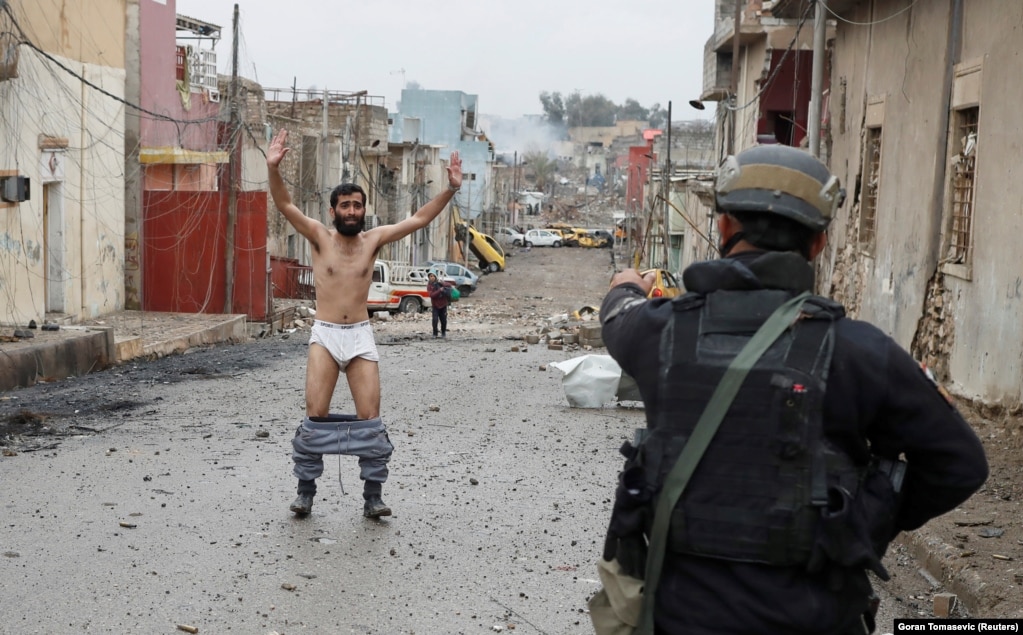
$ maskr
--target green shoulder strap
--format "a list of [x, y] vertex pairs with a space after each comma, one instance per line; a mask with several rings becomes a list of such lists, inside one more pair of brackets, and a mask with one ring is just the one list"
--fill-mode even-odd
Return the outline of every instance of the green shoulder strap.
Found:
[[746, 376], [762, 355], [796, 320], [803, 304], [812, 294], [804, 292], [781, 305], [759, 329], [731, 363], [716, 388], [676, 463], [667, 477], [658, 497], [648, 551], [641, 618], [636, 631], [637, 635], [653, 635], [655, 598], [664, 559], [671, 513], [739, 390]]

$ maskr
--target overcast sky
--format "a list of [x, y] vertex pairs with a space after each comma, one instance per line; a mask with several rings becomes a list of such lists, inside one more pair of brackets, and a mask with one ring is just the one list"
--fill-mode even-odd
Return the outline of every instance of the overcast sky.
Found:
[[[417, 82], [423, 89], [458, 90], [478, 95], [481, 114], [513, 118], [526, 114], [542, 114], [539, 92], [601, 94], [619, 104], [632, 97], [646, 107], [673, 102], [673, 120], [708, 118], [713, 108], [698, 113], [687, 104], [702, 91], [703, 45], [713, 32], [713, 0], [292, 0], [237, 0], [240, 10], [240, 74], [270, 88], [298, 87], [367, 92], [384, 98], [388, 110], [394, 110], [405, 82]], [[224, 27], [221, 40], [216, 47], [220, 74], [229, 74], [234, 0], [176, 0], [176, 12]]]

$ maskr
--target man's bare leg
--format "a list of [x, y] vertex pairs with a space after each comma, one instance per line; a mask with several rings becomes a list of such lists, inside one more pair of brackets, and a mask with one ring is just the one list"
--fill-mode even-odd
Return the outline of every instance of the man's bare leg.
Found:
[[309, 345], [306, 378], [306, 412], [309, 417], [324, 417], [329, 414], [330, 404], [339, 374], [339, 367], [328, 350], [322, 346], [314, 343]]
[[[380, 407], [380, 390], [379, 367], [378, 362], [367, 360], [363, 358], [355, 358], [348, 365], [346, 369], [346, 375], [351, 393], [356, 407], [356, 416], [361, 419], [373, 419], [379, 417]], [[382, 500], [382, 483], [368, 480], [364, 482], [364, 516], [374, 518], [391, 515], [391, 510]]]
[[371, 419], [379, 416], [380, 408], [380, 393], [381, 393], [378, 362], [367, 360], [363, 358], [355, 358], [348, 364], [345, 373], [355, 405], [357, 417], [361, 419]]

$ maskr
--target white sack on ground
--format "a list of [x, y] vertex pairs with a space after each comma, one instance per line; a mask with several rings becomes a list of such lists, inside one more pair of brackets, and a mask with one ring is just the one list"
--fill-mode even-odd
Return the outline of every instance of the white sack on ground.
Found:
[[563, 361], [551, 363], [548, 365], [564, 372], [563, 385], [570, 407], [589, 408], [600, 408], [605, 404], [614, 401], [622, 374], [620, 366], [608, 355], [586, 355]]

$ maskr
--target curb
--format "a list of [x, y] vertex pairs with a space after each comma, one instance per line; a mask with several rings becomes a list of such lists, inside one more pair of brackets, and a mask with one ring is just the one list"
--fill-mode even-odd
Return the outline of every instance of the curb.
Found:
[[227, 342], [239, 342], [248, 339], [245, 315], [232, 315], [217, 323], [193, 330], [188, 328], [186, 332], [162, 341], [149, 343], [142, 346], [142, 356], [156, 358], [182, 352], [194, 347]]
[[41, 381], [48, 382], [86, 374], [95, 370], [104, 369], [116, 362], [115, 335], [113, 329], [92, 327], [77, 336], [53, 341], [42, 342], [3, 353], [4, 364], [0, 369], [0, 392], [32, 386]]
[[[929, 531], [925, 527], [911, 532], [902, 532], [896, 538], [895, 542], [904, 546], [925, 570], [949, 588], [957, 597], [971, 617], [990, 617], [998, 609], [1004, 612], [1007, 607], [1003, 603], [1018, 597], [1019, 589], [1009, 588], [1002, 584], [993, 584], [985, 581], [977, 571], [973, 569], [969, 560], [961, 557], [961, 550], [944, 542]], [[1023, 609], [1017, 608], [999, 617], [1009, 618], [1023, 618]]]

